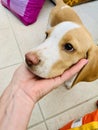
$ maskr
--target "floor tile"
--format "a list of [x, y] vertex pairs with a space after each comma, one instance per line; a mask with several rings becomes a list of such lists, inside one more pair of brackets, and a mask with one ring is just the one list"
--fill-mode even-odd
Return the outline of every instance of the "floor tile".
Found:
[[85, 102], [85, 103], [78, 106], [74, 108], [64, 112], [57, 116], [51, 119], [50, 119], [46, 122], [48, 127], [48, 130], [57, 130], [62, 127], [66, 125], [64, 124], [66, 124], [72, 120], [81, 118], [82, 117], [86, 114], [91, 112], [95, 110], [96, 110], [96, 105], [95, 104], [98, 99], [98, 97], [97, 97], [93, 99]]
[[45, 118], [45, 119], [55, 116], [57, 114], [61, 113], [61, 112], [66, 110], [66, 111], [82, 103], [91, 98], [96, 96], [97, 94], [98, 96], [98, 80], [95, 80], [97, 81], [91, 83], [91, 82], [89, 83], [85, 82], [87, 83], [82, 83], [82, 82], [76, 85], [76, 86], [69, 90], [66, 90], [65, 87], [60, 87], [57, 89], [53, 91], [42, 99], [40, 102], [40, 104], [43, 114]]
[[[46, 0], [45, 4], [40, 13], [37, 20], [34, 24], [27, 26], [23, 25], [18, 19], [8, 12], [7, 13], [11, 24], [16, 36], [16, 38], [18, 42], [22, 52], [23, 56], [24, 56], [25, 53], [30, 50], [34, 47], [40, 44], [45, 38], [45, 32], [47, 27], [48, 21], [49, 13], [53, 5], [49, 3], [51, 2], [47, 1]], [[47, 12], [46, 10], [47, 8]]]
[[7, 28], [9, 29], [1, 29], [0, 32], [0, 69], [7, 66], [13, 65], [17, 63], [21, 63], [22, 61], [21, 53], [20, 52], [18, 47], [14, 36], [12, 31], [10, 30], [12, 29]]
[[4, 28], [8, 28], [9, 27], [9, 23], [8, 18], [6, 14], [6, 8], [4, 8], [1, 4], [0, 2], [0, 29]]
[[41, 122], [43, 121], [43, 118], [40, 111], [39, 106], [40, 105], [36, 104], [32, 112], [32, 113], [28, 127], [32, 127], [31, 126]]
[[47, 130], [45, 124], [43, 123], [41, 124], [40, 124], [34, 127], [27, 129], [30, 130]]

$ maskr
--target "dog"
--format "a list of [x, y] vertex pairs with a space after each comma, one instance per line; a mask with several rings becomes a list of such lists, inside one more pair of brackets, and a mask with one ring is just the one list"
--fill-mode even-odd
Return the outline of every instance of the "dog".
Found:
[[98, 77], [98, 58], [95, 57], [98, 53], [98, 46], [95, 44], [91, 35], [83, 24], [81, 20], [75, 11], [69, 6], [64, 3], [63, 0], [56, 0], [56, 5], [52, 10], [49, 17], [50, 21], [50, 26], [48, 30], [46, 32], [46, 38], [44, 42], [37, 47], [32, 49], [32, 51], [28, 52], [25, 56], [26, 63], [31, 72], [43, 78], [50, 78], [55, 77], [61, 75], [64, 71], [68, 69], [75, 64], [81, 59], [84, 58], [88, 59], [88, 63], [80, 72], [75, 75], [65, 83], [68, 89], [69, 88], [70, 88], [76, 84], [81, 81], [84, 81], [89, 82], [97, 79]]

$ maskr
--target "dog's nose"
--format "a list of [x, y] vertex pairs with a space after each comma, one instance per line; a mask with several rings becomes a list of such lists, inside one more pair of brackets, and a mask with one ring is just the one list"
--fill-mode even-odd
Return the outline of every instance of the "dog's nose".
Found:
[[29, 52], [29, 54], [28, 52], [25, 56], [25, 60], [28, 66], [37, 65], [40, 61], [37, 55], [34, 53]]

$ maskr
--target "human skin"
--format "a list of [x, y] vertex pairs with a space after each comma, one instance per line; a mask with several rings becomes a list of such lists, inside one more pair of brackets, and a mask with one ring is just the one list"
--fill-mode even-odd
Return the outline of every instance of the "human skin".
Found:
[[15, 72], [11, 81], [6, 89], [3, 93], [0, 99], [0, 130], [26, 130], [29, 122], [32, 111], [37, 101], [54, 89], [58, 87], [61, 84], [66, 81], [82, 69], [83, 66], [89, 62], [85, 59], [82, 59], [75, 65], [68, 70], [66, 71], [60, 76], [54, 78], [48, 79], [42, 79], [38, 77], [32, 73], [26, 68], [25, 64], [22, 64]]

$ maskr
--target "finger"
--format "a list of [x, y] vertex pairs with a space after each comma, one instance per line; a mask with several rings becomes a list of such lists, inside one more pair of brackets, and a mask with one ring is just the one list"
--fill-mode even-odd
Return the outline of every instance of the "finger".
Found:
[[72, 67], [63, 73], [62, 75], [55, 78], [54, 79], [53, 81], [52, 79], [53, 84], [58, 85], [63, 83], [63, 82], [68, 80], [69, 79], [82, 69], [84, 66], [85, 65], [89, 62], [87, 61], [89, 60], [83, 59], [81, 60], [76, 64]]
[[76, 64], [72, 67], [66, 71], [64, 73], [61, 77], [62, 80], [67, 80], [73, 76], [83, 68], [88, 62], [88, 60], [84, 59], [81, 60]]
[[[38, 82], [35, 82], [36, 90], [37, 94], [36, 92], [37, 100], [38, 100], [42, 97], [48, 93], [61, 84], [65, 81], [72, 77], [73, 75], [79, 71], [80, 71], [81, 68], [86, 64], [87, 64], [88, 61], [84, 59], [81, 60], [75, 65], [68, 70], [63, 73], [64, 74], [55, 78], [49, 79], [43, 79]], [[34, 90], [31, 92], [34, 93]], [[38, 84], [39, 82], [39, 86]]]

